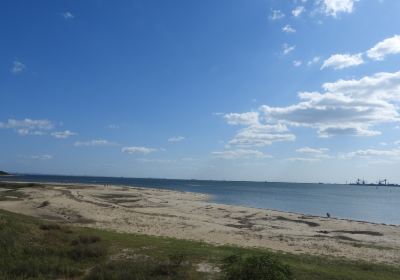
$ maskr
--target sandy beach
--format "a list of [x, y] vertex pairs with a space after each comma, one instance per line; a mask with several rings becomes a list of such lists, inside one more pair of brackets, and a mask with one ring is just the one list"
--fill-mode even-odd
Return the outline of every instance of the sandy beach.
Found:
[[[120, 232], [135, 233], [203, 241], [214, 244], [227, 244], [251, 247], [259, 247], [299, 254], [325, 255], [397, 265], [400, 261], [400, 226], [387, 225], [322, 217], [309, 216], [293, 213], [237, 206], [210, 203], [207, 195], [156, 189], [95, 185], [65, 184], [52, 183], [54, 184], [38, 184], [16, 189], [21, 194], [19, 198], [10, 196], [0, 201], [0, 208], [14, 212], [75, 225], [113, 230]], [[8, 191], [7, 184], [1, 183], [0, 192]]]

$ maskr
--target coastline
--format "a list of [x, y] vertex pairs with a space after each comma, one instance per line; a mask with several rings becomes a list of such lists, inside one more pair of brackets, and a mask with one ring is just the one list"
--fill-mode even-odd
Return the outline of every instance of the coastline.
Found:
[[[215, 203], [209, 201], [210, 196], [204, 194], [167, 190], [163, 189], [91, 184], [47, 183], [32, 183], [32, 187], [27, 185], [18, 189], [22, 199], [12, 199], [0, 201], [0, 208], [11, 211], [50, 220], [54, 220], [70, 224], [119, 231], [202, 241], [213, 244], [268, 248], [272, 250], [300, 254], [325, 255], [392, 264], [400, 263], [400, 226], [379, 224], [345, 219], [329, 218], [281, 211]], [[11, 184], [28, 184], [7, 181]]]
[[[128, 185], [122, 185], [106, 184], [109, 188], [110, 187], [134, 189], [142, 190], [153, 189], [151, 190], [167, 191], [190, 194], [199, 195], [206, 197], [206, 201], [216, 204], [230, 206], [235, 206], [259, 210], [265, 210], [284, 213], [296, 215], [300, 215], [315, 218], [328, 218], [325, 216], [305, 213], [293, 211], [288, 211], [270, 208], [264, 208], [239, 204], [234, 204], [222, 203], [213, 201], [213, 195], [197, 192], [176, 190], [172, 190], [164, 188], [150, 187], [144, 187]], [[71, 183], [52, 181], [26, 181], [20, 180], [16, 181], [0, 180], [0, 185], [3, 181], [3, 183], [13, 183], [30, 184], [53, 185], [74, 186], [91, 187], [89, 186], [97, 187], [101, 187], [105, 185], [105, 184], [91, 183], [79, 183], [71, 182]], [[360, 220], [349, 218], [344, 218], [335, 216], [331, 216], [329, 219], [333, 220], [337, 220], [370, 224], [374, 225], [378, 225], [391, 226], [400, 228], [400, 224], [396, 224], [381, 222], [376, 222], [365, 220]], [[66, 176], [64, 175], [53, 175], [56, 176]], [[339, 185], [346, 185], [344, 184], [336, 184]], [[13, 175], [6, 175], [9, 176], [15, 176]]]

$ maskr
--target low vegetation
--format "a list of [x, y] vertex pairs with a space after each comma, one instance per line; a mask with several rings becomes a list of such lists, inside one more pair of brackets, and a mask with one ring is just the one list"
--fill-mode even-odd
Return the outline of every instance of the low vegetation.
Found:
[[269, 254], [265, 254], [261, 255], [255, 255], [251, 256], [243, 257], [237, 255], [233, 255], [228, 257], [224, 260], [223, 266], [223, 278], [231, 280], [248, 280], [252, 279], [267, 280], [291, 280], [293, 279], [291, 270], [290, 270], [289, 266], [282, 263], [271, 255]]
[[0, 182], [0, 202], [3, 201], [10, 201], [21, 200], [27, 197], [24, 193], [19, 191], [19, 189], [24, 188], [31, 187], [35, 187], [39, 186], [38, 184], [30, 183], [16, 183]]
[[377, 279], [381, 280], [398, 279], [400, 268], [386, 265], [357, 262], [331, 258], [275, 253], [259, 249], [249, 249], [227, 246], [214, 246], [199, 242], [132, 234], [127, 234], [95, 229], [69, 226], [65, 224], [46, 222], [33, 218], [0, 210], [0, 279], [129, 279], [258, 279], [278, 280], [349, 279]]
[[43, 208], [48, 206], [49, 204], [50, 206], [50, 202], [48, 201], [44, 201], [37, 207], [39, 208]]

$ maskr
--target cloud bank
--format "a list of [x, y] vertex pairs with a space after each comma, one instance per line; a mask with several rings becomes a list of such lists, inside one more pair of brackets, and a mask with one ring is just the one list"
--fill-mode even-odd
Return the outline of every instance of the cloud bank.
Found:
[[267, 158], [272, 157], [262, 152], [257, 150], [243, 149], [238, 149], [234, 150], [229, 150], [214, 152], [212, 152], [212, 156], [216, 158], [225, 159], [241, 159], [262, 158]]
[[398, 105], [400, 98], [400, 71], [392, 73], [387, 72], [379, 73], [359, 79], [341, 80], [331, 83], [326, 83], [322, 85], [323, 92], [302, 92], [298, 94], [299, 102], [288, 106], [276, 107], [265, 105], [261, 106], [257, 112], [237, 113], [230, 113], [223, 116], [229, 125], [239, 125], [243, 126], [228, 143], [228, 145], [244, 147], [265, 146], [278, 141], [294, 141], [295, 135], [289, 132], [289, 127], [307, 127], [317, 130], [318, 137], [328, 137], [344, 135], [363, 136], [372, 136], [382, 134], [375, 126], [386, 123], [395, 123], [400, 121], [398, 109]]
[[321, 65], [321, 69], [330, 68], [337, 70], [360, 65], [364, 63], [361, 52], [360, 54], [351, 55], [349, 54], [337, 54], [333, 55], [326, 60], [324, 62], [322, 66]]
[[35, 120], [33, 119], [26, 118], [21, 120], [13, 119], [9, 119], [5, 122], [0, 122], [0, 128], [7, 129], [11, 129], [17, 132], [18, 134], [23, 135], [42, 135], [44, 134], [49, 130], [53, 129], [54, 125], [51, 121], [44, 119]]
[[78, 141], [74, 143], [74, 146], [77, 147], [90, 147], [103, 146], [107, 146], [114, 145], [116, 144], [108, 141], [109, 140], [99, 139], [93, 139], [95, 140], [83, 141]]
[[352, 13], [354, 8], [354, 4], [359, 0], [322, 0], [324, 1], [319, 1], [322, 9], [325, 14], [329, 16], [337, 17], [339, 13]]
[[137, 146], [133, 146], [129, 147], [124, 147], [120, 150], [124, 153], [133, 154], [149, 154], [158, 151], [158, 149], [145, 147]]

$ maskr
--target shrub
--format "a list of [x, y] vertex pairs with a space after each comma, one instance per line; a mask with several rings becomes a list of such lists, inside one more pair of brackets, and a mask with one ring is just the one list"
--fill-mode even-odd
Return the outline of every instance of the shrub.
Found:
[[57, 224], [42, 224], [41, 226], [40, 224], [40, 229], [43, 230], [59, 230], [62, 228]]
[[289, 280], [293, 279], [291, 271], [288, 266], [283, 264], [278, 260], [274, 258], [268, 254], [260, 255], [246, 257], [244, 258], [236, 255], [232, 255], [224, 260], [222, 268], [224, 276], [224, 279], [231, 280]]
[[172, 255], [167, 260], [161, 261], [152, 259], [130, 260], [113, 260], [104, 265], [105, 264], [99, 264], [94, 267], [86, 277], [87, 280], [98, 279], [115, 279], [134, 280], [139, 279], [144, 280], [179, 279], [190, 279], [188, 272], [188, 266], [183, 264], [184, 256], [182, 255]]
[[173, 254], [168, 257], [168, 260], [161, 262], [154, 266], [153, 272], [151, 273], [155, 276], [170, 276], [170, 277], [174, 276], [179, 275], [180, 272], [184, 270], [183, 262], [185, 258], [186, 257], [182, 254]]
[[98, 243], [102, 240], [99, 236], [93, 235], [81, 235], [76, 239], [72, 240], [70, 244], [74, 247], [69, 251], [69, 257], [74, 260], [77, 261], [94, 258], [99, 258], [107, 255], [107, 248], [102, 243]]
[[85, 236], [80, 236], [76, 239], [72, 240], [71, 245], [73, 245], [75, 246], [79, 244], [91, 244], [96, 243], [101, 241], [101, 238], [99, 236], [91, 235], [83, 235]]
[[106, 255], [107, 255], [107, 251], [106, 247], [101, 244], [79, 244], [75, 246], [69, 251], [69, 256], [72, 260], [79, 261], [85, 260], [87, 259], [100, 258]]
[[50, 203], [49, 201], [43, 201], [38, 207], [38, 208], [42, 208], [47, 206], [51, 204]]

